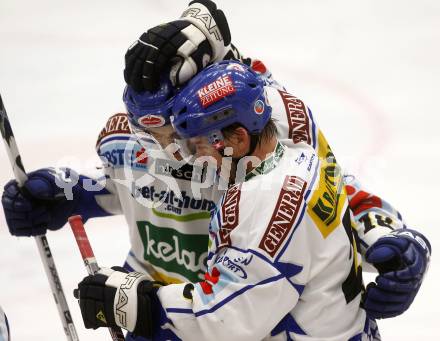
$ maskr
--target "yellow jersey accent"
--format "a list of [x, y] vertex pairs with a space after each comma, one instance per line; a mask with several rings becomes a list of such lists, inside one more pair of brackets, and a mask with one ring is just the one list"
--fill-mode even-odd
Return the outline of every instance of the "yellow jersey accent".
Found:
[[337, 163], [333, 153], [323, 134], [319, 130], [318, 139], [318, 156], [321, 162], [319, 173], [319, 182], [313, 193], [308, 206], [308, 212], [314, 222], [324, 238], [331, 234], [341, 223], [343, 207], [347, 200], [347, 196], [345, 191], [341, 169]]
[[162, 282], [166, 284], [179, 284], [184, 282], [174, 277], [168, 276], [163, 273], [157, 271], [153, 274], [151, 274], [152, 278], [156, 281]]

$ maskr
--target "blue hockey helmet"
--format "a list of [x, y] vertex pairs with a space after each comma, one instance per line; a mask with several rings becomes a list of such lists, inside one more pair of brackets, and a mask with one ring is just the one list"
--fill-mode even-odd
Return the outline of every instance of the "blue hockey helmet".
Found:
[[172, 124], [181, 138], [189, 138], [197, 136], [209, 136], [214, 132], [218, 132], [222, 129], [236, 123], [240, 124], [252, 135], [260, 133], [270, 119], [272, 108], [267, 102], [263, 81], [258, 74], [249, 67], [236, 61], [225, 61], [211, 65], [202, 71], [191, 80], [188, 84], [176, 97], [174, 103]]
[[131, 86], [127, 85], [124, 91], [123, 98], [128, 114], [130, 125], [135, 128], [143, 130], [160, 127], [170, 124], [170, 119], [172, 112], [172, 108], [174, 100], [175, 91], [169, 79], [165, 77], [161, 77], [160, 86], [158, 90], [154, 92], [147, 91], [143, 92], [136, 92]]
[[159, 89], [153, 92], [148, 91], [142, 92], [137, 92], [131, 87], [127, 85], [124, 91], [123, 98], [128, 114], [128, 119], [132, 133], [136, 136], [137, 141], [145, 148], [150, 149], [153, 142], [162, 149], [168, 152], [167, 147], [174, 143], [172, 137], [174, 130], [170, 123], [170, 119], [172, 114], [172, 107], [174, 102], [174, 98], [177, 91], [172, 85], [170, 81], [166, 76], [161, 77]]

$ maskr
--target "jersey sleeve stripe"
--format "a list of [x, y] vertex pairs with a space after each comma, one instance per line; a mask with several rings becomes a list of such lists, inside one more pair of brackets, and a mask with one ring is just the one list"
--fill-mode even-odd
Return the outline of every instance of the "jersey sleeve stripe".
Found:
[[312, 145], [315, 150], [316, 150], [316, 146], [317, 140], [316, 135], [316, 126], [311, 109], [307, 107], [307, 110], [309, 114], [310, 119], [312, 123]]
[[124, 134], [125, 135], [112, 135], [102, 139], [99, 145], [99, 147], [100, 147], [105, 144], [112, 141], [117, 140], [124, 141], [129, 140], [133, 136]]
[[211, 308], [202, 310], [195, 312], [191, 309], [177, 308], [166, 308], [166, 313], [187, 314], [192, 314], [198, 317], [215, 312], [217, 310], [230, 301], [237, 297], [241, 295], [245, 292], [258, 286], [264, 285], [273, 282], [275, 282], [281, 279], [285, 278], [283, 274], [278, 274], [278, 275], [265, 279], [255, 284], [249, 285], [244, 287], [237, 291], [236, 291], [224, 299], [220, 301]]
[[280, 274], [269, 278], [267, 278], [255, 284], [250, 285], [246, 286], [232, 294], [216, 304], [212, 308], [203, 310], [200, 311], [195, 313], [195, 316], [198, 317], [215, 312], [217, 310], [227, 303], [239, 296], [243, 294], [243, 293], [256, 287], [280, 280], [285, 278], [283, 274]]

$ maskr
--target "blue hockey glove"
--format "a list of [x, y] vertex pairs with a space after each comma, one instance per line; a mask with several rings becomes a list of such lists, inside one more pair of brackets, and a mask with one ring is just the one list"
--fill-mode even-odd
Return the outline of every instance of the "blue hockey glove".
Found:
[[364, 307], [369, 316], [377, 319], [398, 316], [408, 309], [417, 294], [429, 265], [431, 250], [431, 246], [428, 240], [420, 233], [416, 231], [408, 229], [399, 229], [378, 239], [366, 252], [366, 260], [377, 268], [380, 274], [376, 278], [376, 282], [368, 284], [364, 300]]
[[52, 230], [56, 230], [62, 227], [67, 221], [68, 217], [74, 214], [81, 214], [85, 222], [89, 217], [109, 215], [96, 204], [94, 197], [95, 192], [88, 191], [81, 186], [79, 180], [84, 178], [68, 168], [54, 170], [56, 169], [45, 168], [29, 173], [23, 188], [20, 188], [15, 180], [11, 180], [5, 185], [2, 197], [2, 203], [8, 227], [11, 234], [17, 236], [33, 236], [45, 234], [47, 229]]

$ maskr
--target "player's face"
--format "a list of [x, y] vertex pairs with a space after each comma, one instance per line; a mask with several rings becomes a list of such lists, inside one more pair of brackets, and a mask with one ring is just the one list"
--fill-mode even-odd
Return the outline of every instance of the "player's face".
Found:
[[199, 158], [211, 158], [215, 161], [217, 168], [221, 168], [224, 156], [230, 157], [238, 159], [246, 155], [249, 149], [249, 135], [244, 128], [238, 128], [231, 134], [229, 134], [228, 138], [224, 138], [220, 141], [213, 141], [212, 136], [209, 137], [203, 136], [196, 137], [186, 140], [186, 144], [196, 159]]
[[186, 141], [189, 151], [194, 155], [194, 159], [205, 160], [209, 161], [214, 164], [215, 167], [220, 168], [222, 161], [222, 156], [220, 152], [212, 143], [208, 138], [204, 136], [197, 137], [191, 138]]
[[174, 130], [172, 126], [170, 125], [164, 125], [166, 126], [151, 128], [145, 129], [145, 132], [150, 135], [152, 139], [156, 144], [160, 145], [163, 149], [167, 148], [170, 144], [174, 142], [173, 138]]
[[176, 142], [176, 135], [172, 125], [169, 124], [164, 126], [160, 127], [145, 128], [141, 129], [134, 127], [134, 131], [140, 143], [144, 142], [153, 141], [157, 145], [172, 159], [179, 161], [184, 160], [181, 154], [179, 145]]

